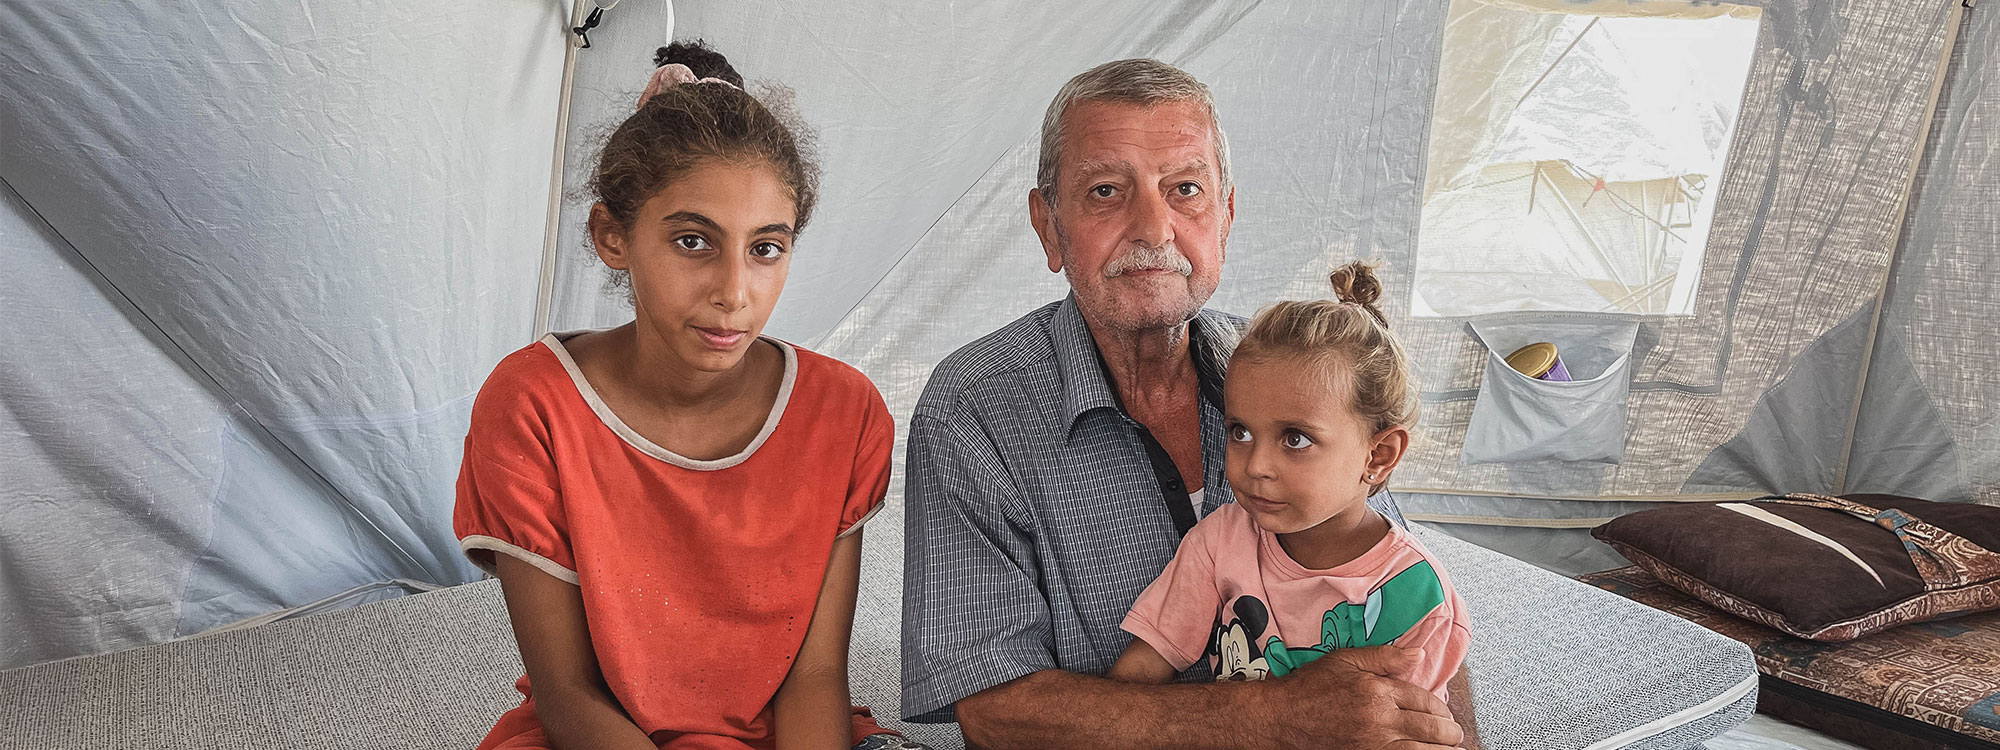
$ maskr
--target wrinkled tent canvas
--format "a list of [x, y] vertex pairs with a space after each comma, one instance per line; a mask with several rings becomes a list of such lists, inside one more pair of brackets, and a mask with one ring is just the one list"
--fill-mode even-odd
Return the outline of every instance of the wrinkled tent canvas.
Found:
[[[1355, 256], [1384, 262], [1391, 313], [1417, 358], [1427, 410], [1417, 451], [1396, 478], [1405, 510], [1483, 539], [1566, 545], [1551, 532], [1665, 502], [1788, 491], [1881, 491], [2000, 504], [2000, 169], [2000, 22], [1951, 1], [1760, 2], [1756, 41], [1698, 275], [1687, 316], [1561, 315], [1576, 330], [1629, 331], [1615, 462], [1528, 457], [1467, 461], [1491, 357], [1467, 319], [1410, 316], [1411, 274], [1425, 196], [1438, 68], [1454, 5], [1443, 0], [1335, 3], [884, 4], [871, 2], [619, 3], [577, 54], [563, 109], [570, 3], [312, 3], [226, 8], [155, 1], [99, 7], [7, 0], [0, 9], [0, 252], [11, 272], [0, 276], [0, 456], [0, 668], [172, 639], [344, 595], [327, 607], [475, 579], [449, 530], [452, 488], [472, 395], [494, 362], [541, 332], [621, 324], [631, 314], [586, 250], [579, 187], [603, 129], [629, 111], [674, 13], [673, 35], [708, 38], [750, 77], [790, 86], [824, 153], [824, 201], [800, 248], [770, 332], [860, 366], [905, 419], [933, 364], [954, 348], [1063, 293], [1063, 280], [1046, 272], [1025, 215], [1041, 112], [1062, 80], [1101, 61], [1143, 55], [1173, 61], [1210, 83], [1233, 146], [1238, 215], [1216, 308], [1247, 314], [1276, 299], [1322, 295], [1326, 269]], [[867, 537], [864, 596], [893, 613], [901, 576], [900, 486]], [[1511, 1], [1508, 12], [1716, 14], [1712, 3]], [[857, 643], [893, 644], [894, 621], [857, 622]]]

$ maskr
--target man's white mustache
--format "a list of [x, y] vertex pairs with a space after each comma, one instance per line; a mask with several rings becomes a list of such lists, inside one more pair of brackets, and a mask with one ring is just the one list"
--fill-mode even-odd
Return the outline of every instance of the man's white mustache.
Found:
[[1106, 278], [1116, 278], [1128, 272], [1166, 270], [1174, 271], [1184, 277], [1191, 276], [1193, 270], [1190, 262], [1176, 250], [1171, 242], [1158, 247], [1138, 247], [1114, 259], [1105, 267], [1104, 274]]

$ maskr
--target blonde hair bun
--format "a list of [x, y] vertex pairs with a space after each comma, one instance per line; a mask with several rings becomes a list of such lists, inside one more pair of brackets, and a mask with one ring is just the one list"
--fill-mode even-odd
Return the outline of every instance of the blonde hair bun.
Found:
[[1375, 264], [1360, 261], [1352, 261], [1333, 270], [1329, 275], [1329, 280], [1338, 301], [1362, 306], [1379, 322], [1387, 324], [1386, 318], [1377, 306], [1382, 294], [1381, 282], [1375, 273]]

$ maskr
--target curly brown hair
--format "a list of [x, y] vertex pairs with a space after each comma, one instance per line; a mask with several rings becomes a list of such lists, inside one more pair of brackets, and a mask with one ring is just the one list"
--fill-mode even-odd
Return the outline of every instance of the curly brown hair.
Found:
[[[644, 202], [679, 177], [706, 161], [768, 164], [787, 187], [795, 206], [794, 233], [802, 232], [811, 217], [817, 198], [819, 170], [812, 133], [792, 111], [790, 91], [778, 85], [763, 85], [756, 96], [736, 86], [743, 80], [722, 55], [697, 40], [671, 44], [656, 51], [655, 66], [677, 63], [688, 65], [697, 75], [730, 81], [732, 86], [711, 83], [679, 85], [655, 95], [611, 132], [599, 153], [596, 167], [587, 186], [588, 196], [605, 207], [620, 231], [629, 230]], [[613, 271], [612, 284], [629, 290], [629, 272]]]

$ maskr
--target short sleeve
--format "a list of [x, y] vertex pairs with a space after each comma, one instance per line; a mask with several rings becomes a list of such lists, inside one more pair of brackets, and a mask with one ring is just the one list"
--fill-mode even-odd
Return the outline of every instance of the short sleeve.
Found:
[[867, 411], [863, 419], [851, 476], [843, 509], [837, 538], [844, 537], [857, 531], [883, 507], [890, 481], [892, 456], [894, 447], [894, 421], [879, 393], [870, 387]]
[[495, 571], [494, 554], [509, 554], [567, 583], [578, 583], [562, 500], [556, 488], [554, 460], [548, 442], [547, 424], [527, 396], [511, 390], [497, 370], [476, 399], [459, 475], [454, 513], [454, 530], [468, 559], [490, 574]]
[[1153, 647], [1177, 672], [1185, 670], [1204, 657], [1221, 603], [1220, 592], [1215, 579], [1215, 561], [1211, 541], [1217, 523], [1204, 521], [1188, 534], [1165, 569], [1137, 598], [1120, 627]]
[[1423, 648], [1426, 656], [1415, 671], [1397, 677], [1430, 691], [1441, 700], [1447, 699], [1447, 684], [1458, 671], [1469, 650], [1470, 634], [1464, 613], [1464, 605], [1448, 581], [1441, 577], [1445, 590], [1445, 604], [1434, 609], [1394, 643], [1398, 648]]
[[902, 628], [902, 710], [907, 721], [930, 723], [954, 721], [957, 700], [1034, 672], [1057, 668], [1051, 613], [1045, 593], [1039, 588], [1040, 568], [1033, 538], [1007, 506], [1019, 500], [986, 433], [965, 414], [933, 417], [920, 410], [912, 420], [906, 465], [904, 596]]

